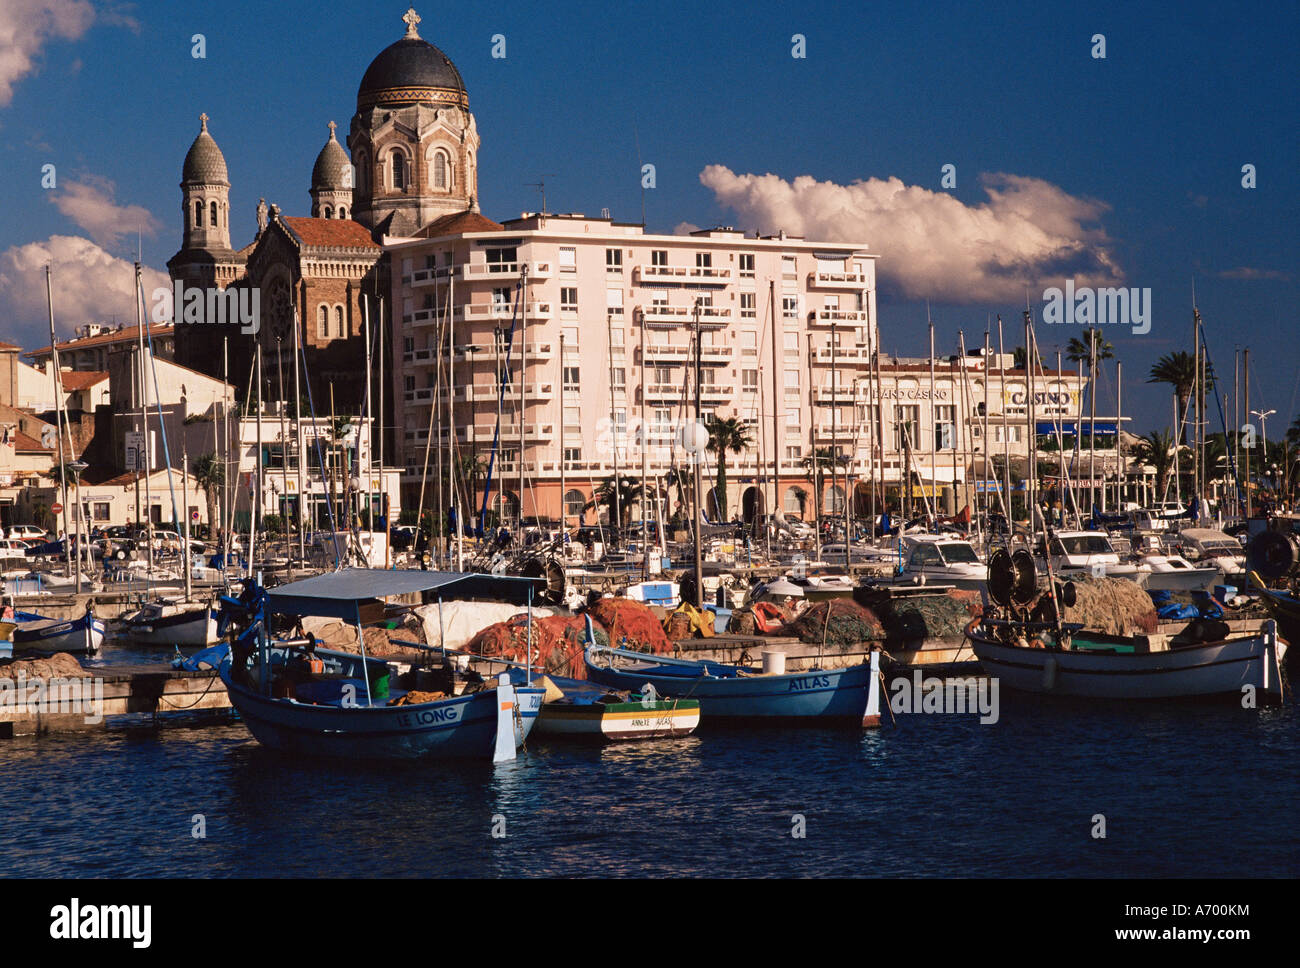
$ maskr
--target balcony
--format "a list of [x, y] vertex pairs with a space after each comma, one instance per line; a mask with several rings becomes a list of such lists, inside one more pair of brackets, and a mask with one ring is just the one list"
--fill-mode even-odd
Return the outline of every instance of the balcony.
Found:
[[465, 263], [457, 266], [459, 276], [467, 281], [498, 280], [517, 280], [526, 266], [528, 279], [548, 279], [554, 277], [554, 265], [548, 261], [536, 261], [532, 262], [484, 263]]
[[676, 326], [690, 321], [691, 308], [685, 307], [675, 307], [662, 304], [653, 304], [639, 307], [644, 324], [648, 326]]
[[867, 287], [868, 279], [866, 273], [850, 272], [823, 272], [819, 271], [808, 274], [808, 284], [810, 288], [853, 289], [861, 289]]
[[857, 401], [866, 399], [865, 390], [855, 394], [855, 388], [851, 386], [842, 386], [838, 387], [818, 387], [813, 390], [813, 399], [815, 404], [851, 404]]
[[690, 362], [692, 358], [690, 345], [684, 344], [663, 344], [647, 343], [643, 356], [643, 362], [647, 365], [679, 365]]
[[826, 326], [837, 325], [853, 326], [869, 322], [869, 315], [866, 311], [822, 309], [809, 311], [809, 321], [810, 325]]
[[644, 389], [646, 402], [651, 403], [659, 402], [666, 403], [677, 403], [686, 397], [686, 391], [682, 384], [647, 384]]
[[700, 399], [702, 403], [727, 403], [733, 401], [736, 395], [736, 388], [732, 385], [724, 385], [704, 384], [700, 389]]
[[837, 424], [830, 422], [820, 423], [814, 426], [814, 438], [819, 442], [829, 442], [833, 440], [841, 447], [851, 447], [855, 441], [861, 444], [866, 444], [869, 428], [865, 422], [859, 425], [849, 421], [842, 421]]
[[[457, 441], [461, 443], [481, 443], [491, 445], [495, 435], [495, 424], [489, 423], [482, 425], [458, 426], [455, 430]], [[525, 423], [525, 444], [548, 443], [555, 437], [555, 424]], [[517, 444], [520, 430], [519, 424], [502, 424], [500, 430], [500, 445], [507, 447]], [[428, 428], [417, 428], [404, 431], [404, 439], [409, 444], [424, 445], [428, 439]], [[449, 436], [445, 427], [435, 433], [435, 443], [445, 445]]]
[[[455, 347], [454, 362], [470, 364], [477, 363], [494, 363], [495, 359], [491, 344], [459, 344]], [[552, 361], [555, 356], [555, 344], [550, 341], [528, 341], [527, 346], [527, 361], [529, 365]], [[432, 365], [445, 354], [434, 348], [423, 348], [404, 353], [403, 360], [406, 365]], [[519, 360], [519, 346], [515, 345], [514, 362]]]
[[459, 267], [455, 266], [443, 266], [441, 267], [429, 267], [418, 269], [403, 277], [403, 283], [413, 288], [425, 287], [449, 280], [456, 272]]
[[676, 283], [684, 285], [711, 285], [722, 286], [727, 284], [732, 276], [731, 268], [669, 266], [638, 264], [635, 268], [635, 273], [641, 283]]
[[810, 362], [814, 365], [832, 365], [853, 367], [868, 366], [871, 361], [871, 351], [869, 347], [863, 346], [846, 346], [842, 345], [836, 348], [829, 346], [816, 347], [812, 352]]
[[[514, 313], [514, 302], [504, 304], [492, 303], [471, 303], [460, 306], [454, 311], [457, 317], [467, 322], [486, 320], [509, 321]], [[524, 320], [545, 321], [553, 318], [553, 305], [549, 302], [529, 302], [524, 305]]]

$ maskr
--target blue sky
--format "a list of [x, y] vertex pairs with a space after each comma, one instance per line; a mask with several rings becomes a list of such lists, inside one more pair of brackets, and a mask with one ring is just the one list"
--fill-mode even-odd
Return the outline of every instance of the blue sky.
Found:
[[[1027, 285], [1037, 313], [1043, 287], [1071, 276], [1152, 290], [1152, 332], [1107, 329], [1126, 370], [1125, 407], [1142, 431], [1168, 422], [1168, 392], [1139, 381], [1159, 354], [1190, 346], [1192, 276], [1219, 371], [1230, 374], [1234, 347], [1252, 345], [1252, 395], [1288, 423], [1300, 406], [1295, 338], [1300, 291], [1297, 174], [1300, 14], [1296, 4], [943, 4], [753, 4], [700, 8], [695, 4], [423, 6], [420, 35], [443, 49], [462, 70], [481, 135], [480, 206], [499, 220], [539, 206], [535, 182], [546, 176], [549, 208], [640, 219], [639, 158], [656, 166], [657, 186], [644, 194], [648, 229], [668, 232], [683, 223], [769, 230], [802, 224], [811, 236], [839, 228], [880, 252], [882, 340], [892, 353], [923, 354], [928, 295], [944, 352], [955, 349], [958, 326], [977, 344], [991, 312], [1017, 327]], [[32, 285], [43, 244], [60, 255], [60, 327], [130, 313], [128, 262], [136, 251], [133, 223], [144, 225], [143, 261], [160, 271], [180, 242], [180, 166], [203, 111], [231, 169], [234, 243], [251, 239], [258, 197], [306, 215], [310, 169], [332, 119], [346, 132], [360, 78], [372, 57], [402, 34], [405, 2], [329, 7], [305, 3], [107, 3], [84, 0], [3, 0], [0, 25], [13, 24], [30, 65], [0, 76], [0, 337], [30, 346], [43, 325], [44, 298]], [[1039, 338], [1048, 357], [1078, 329], [1042, 326]], [[992, 208], [984, 185], [1006, 188], [1013, 175], [1022, 192]], [[848, 227], [823, 211], [829, 198], [849, 198]], [[994, 279], [975, 249], [1013, 262]], [[40, 187], [45, 164], [56, 164], [58, 188]], [[1242, 188], [1244, 164], [1256, 166], [1257, 188]], [[506, 36], [506, 58], [491, 57], [494, 34]], [[806, 38], [806, 58], [791, 57], [793, 34]], [[956, 188], [939, 184], [946, 163], [956, 166]], [[206, 59], [190, 55], [195, 33], [206, 38]], [[1106, 59], [1090, 56], [1097, 33], [1106, 36]], [[86, 244], [52, 243], [57, 236], [84, 237]], [[701, 171], [716, 165], [721, 173], [702, 185]], [[883, 191], [892, 177], [907, 197]], [[798, 175], [813, 180], [785, 191]]]

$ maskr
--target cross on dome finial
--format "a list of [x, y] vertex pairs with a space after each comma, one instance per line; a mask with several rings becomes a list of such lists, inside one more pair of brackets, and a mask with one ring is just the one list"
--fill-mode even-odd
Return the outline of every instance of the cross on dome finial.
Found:
[[406, 38], [419, 38], [417, 26], [421, 21], [421, 19], [412, 6], [407, 12], [402, 19], [407, 25]]
[[207, 131], [207, 124], [209, 117], [205, 112], [200, 115], [201, 126], [201, 130], [205, 132]]
[[331, 120], [328, 124], [328, 127], [330, 131], [330, 140], [335, 140], [335, 130], [337, 126], [336, 123]]

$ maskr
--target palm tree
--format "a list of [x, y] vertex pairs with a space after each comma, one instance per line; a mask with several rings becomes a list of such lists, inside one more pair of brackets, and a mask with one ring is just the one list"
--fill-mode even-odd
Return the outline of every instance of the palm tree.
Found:
[[[1095, 374], [1096, 365], [1105, 360], [1114, 358], [1113, 345], [1103, 337], [1102, 332], [1095, 328], [1084, 328], [1082, 338], [1071, 337], [1065, 351], [1066, 358], [1075, 363], [1089, 362], [1089, 371]], [[1096, 360], [1092, 359], [1094, 345], [1096, 350]]]
[[1134, 449], [1133, 455], [1136, 460], [1154, 467], [1156, 474], [1156, 490], [1158, 494], [1164, 494], [1174, 463], [1175, 440], [1171, 431], [1152, 431], [1140, 438]]
[[[1025, 346], [1016, 346], [1013, 351], [1013, 365], [1014, 369], [1021, 370], [1027, 369], [1027, 350]], [[1037, 367], [1042, 368], [1041, 350], [1038, 354]]]
[[225, 482], [225, 465], [215, 452], [209, 452], [193, 459], [190, 469], [197, 486], [203, 490], [207, 506], [209, 528], [213, 536], [221, 527], [218, 509], [218, 495]]
[[733, 417], [724, 419], [711, 414], [705, 425], [709, 435], [707, 450], [717, 454], [718, 458], [715, 497], [718, 509], [719, 520], [727, 521], [727, 497], [726, 452], [741, 454], [754, 443], [750, 427], [740, 419]]
[[600, 483], [595, 489], [592, 499], [584, 505], [583, 512], [604, 506], [607, 510], [609, 520], [613, 521], [621, 514], [620, 526], [627, 527], [631, 520], [632, 505], [641, 498], [642, 485], [633, 478], [619, 475], [616, 490], [615, 477], [611, 475]]
[[1178, 351], [1162, 356], [1151, 368], [1148, 383], [1165, 383], [1171, 386], [1178, 406], [1179, 443], [1186, 444], [1185, 414], [1196, 379], [1196, 363], [1194, 355], [1185, 351]]
[[802, 519], [806, 513], [808, 497], [808, 492], [800, 486], [795, 486], [789, 489], [793, 493], [798, 504], [800, 516]]

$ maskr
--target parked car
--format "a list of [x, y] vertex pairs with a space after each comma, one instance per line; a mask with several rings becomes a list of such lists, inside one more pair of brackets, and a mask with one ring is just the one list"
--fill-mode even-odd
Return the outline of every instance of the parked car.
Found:
[[47, 538], [47, 531], [34, 525], [25, 524], [10, 526], [7, 530], [4, 536], [9, 539], [26, 540], [33, 540], [44, 542]]

